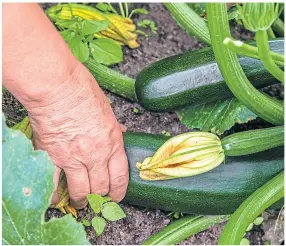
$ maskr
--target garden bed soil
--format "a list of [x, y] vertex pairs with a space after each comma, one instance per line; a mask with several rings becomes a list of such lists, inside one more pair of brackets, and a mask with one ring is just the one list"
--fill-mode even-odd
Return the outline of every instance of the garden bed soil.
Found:
[[[147, 18], [155, 21], [158, 28], [157, 34], [147, 38], [140, 36], [138, 40], [141, 47], [132, 50], [124, 46], [124, 61], [113, 68], [129, 76], [135, 78], [139, 71], [149, 64], [168, 56], [180, 53], [187, 50], [194, 50], [202, 48], [204, 45], [195, 38], [190, 36], [179, 27], [169, 13], [162, 4], [156, 3], [149, 4], [136, 4], [136, 7], [144, 7], [149, 10], [149, 14], [134, 18], [135, 22]], [[91, 226], [86, 228], [88, 238], [92, 244], [107, 244], [111, 245], [116, 244], [140, 244], [149, 237], [167, 225], [173, 220], [172, 216], [168, 216], [168, 212], [122, 204], [121, 205], [127, 216], [123, 220], [109, 223], [100, 237], [96, 237], [94, 230]], [[145, 110], [138, 104], [129, 101], [117, 96], [112, 93], [105, 91], [106, 96], [110, 99], [113, 110], [119, 122], [125, 125], [129, 131], [136, 132], [143, 132], [157, 134], [162, 134], [162, 131], [167, 131], [174, 135], [181, 133], [186, 132], [187, 128], [181, 123], [175, 113], [152, 113]], [[281, 243], [284, 237], [283, 230], [283, 222], [279, 221], [278, 232], [273, 239], [273, 232], [275, 224], [272, 221], [277, 219], [277, 210], [270, 213], [264, 213], [265, 221], [263, 227], [256, 227], [246, 235], [250, 240], [252, 244], [263, 244], [269, 240], [276, 243]], [[8, 91], [3, 94], [2, 107], [6, 115], [8, 125], [10, 126], [20, 121], [27, 113], [22, 106]], [[208, 245], [212, 245], [216, 244], [224, 224], [224, 222], [196, 235], [180, 243], [181, 245], [193, 244], [198, 245], [203, 244]], [[260, 119], [247, 124], [237, 125], [228, 132], [238, 131], [269, 126], [269, 124]], [[235, 25], [232, 29], [233, 36], [238, 37], [243, 40], [248, 40], [253, 37], [251, 34]], [[281, 85], [273, 85], [264, 90], [269, 94], [284, 99], [284, 93]], [[78, 212], [78, 222], [82, 219], [92, 219], [92, 210], [88, 207]], [[47, 220], [53, 217], [58, 217], [63, 216], [57, 209], [49, 209], [46, 214]], [[44, 9], [51, 4], [41, 4]], [[134, 108], [140, 110], [135, 113]]]

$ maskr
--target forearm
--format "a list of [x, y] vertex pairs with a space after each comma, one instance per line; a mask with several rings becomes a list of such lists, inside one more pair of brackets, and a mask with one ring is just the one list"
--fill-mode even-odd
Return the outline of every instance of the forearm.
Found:
[[66, 81], [70, 78], [72, 73], [79, 62], [75, 58], [67, 45], [52, 24], [38, 5], [33, 3], [19, 3], [15, 4], [7, 3], [3, 5], [3, 85], [22, 102], [24, 106], [29, 105], [30, 102], [36, 102]]

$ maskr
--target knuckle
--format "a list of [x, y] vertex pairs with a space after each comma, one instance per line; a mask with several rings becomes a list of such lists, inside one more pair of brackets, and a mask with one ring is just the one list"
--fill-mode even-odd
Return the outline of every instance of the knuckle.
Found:
[[127, 187], [128, 182], [129, 178], [128, 173], [125, 174], [124, 172], [124, 174], [116, 176], [112, 181], [111, 179], [111, 185], [109, 185], [113, 188], [122, 188], [120, 187], [124, 188]]
[[99, 188], [94, 191], [92, 192], [98, 194], [99, 195], [103, 195], [101, 196], [108, 194], [109, 190], [109, 188]]

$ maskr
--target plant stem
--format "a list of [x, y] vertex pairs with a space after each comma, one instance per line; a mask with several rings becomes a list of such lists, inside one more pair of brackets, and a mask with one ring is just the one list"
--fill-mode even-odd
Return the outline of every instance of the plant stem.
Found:
[[277, 79], [282, 82], [283, 86], [284, 84], [284, 71], [283, 71], [276, 65], [271, 56], [268, 41], [267, 32], [261, 30], [256, 32], [256, 41], [258, 49], [258, 54], [260, 58], [261, 61], [267, 70]]
[[284, 37], [284, 22], [279, 18], [273, 23], [272, 27], [276, 34], [277, 33], [280, 37]]
[[108, 3], [109, 6], [111, 10], [114, 14], [118, 15], [118, 13], [114, 8], [111, 3]]
[[122, 17], [125, 17], [125, 15], [122, 3], [121, 2], [117, 3], [119, 4], [119, 6]]
[[[259, 59], [258, 50], [258, 48], [251, 45], [249, 45], [241, 41], [230, 39], [232, 38], [227, 37], [223, 42], [224, 45], [232, 51], [238, 54], [250, 57], [257, 59]], [[284, 67], [284, 56], [285, 55], [274, 52], [270, 52], [270, 54], [275, 63]]]
[[208, 27], [206, 23], [203, 18], [198, 15], [191, 7], [189, 7], [187, 3], [166, 3], [168, 2], [164, 3], [164, 4], [173, 16], [180, 26], [184, 29], [191, 35], [195, 36], [210, 46], [211, 42]]
[[73, 8], [72, 10], [72, 5], [73, 4], [69, 3], [69, 7], [71, 15], [72, 18], [70, 19], [74, 19]]
[[207, 7], [208, 25], [210, 33], [212, 45], [216, 60], [223, 77], [229, 88], [238, 100], [240, 101], [252, 111], [259, 116], [269, 122], [276, 125], [280, 125], [284, 124], [284, 112], [283, 105], [278, 101], [273, 98], [267, 96], [257, 90], [250, 82], [247, 78], [241, 66], [235, 53], [231, 52], [228, 48], [223, 45], [224, 38], [231, 36], [230, 32], [227, 12], [225, 3], [207, 3]]
[[269, 40], [273, 39], [277, 38], [276, 37], [271, 27], [267, 29], [267, 33], [268, 37]]
[[249, 196], [239, 207], [234, 213], [229, 221], [225, 227], [219, 239], [218, 245], [239, 245], [242, 238], [246, 230], [250, 223], [266, 209], [270, 206], [284, 197], [284, 172], [281, 172], [276, 176]]
[[134, 79], [131, 78], [122, 74], [103, 65], [98, 63], [94, 60], [94, 59], [90, 58], [83, 64], [86, 66], [96, 79], [97, 83], [102, 87], [116, 94], [128, 99], [132, 101], [137, 101], [137, 97], [135, 91], [135, 83]]
[[129, 12], [128, 3], [127, 2], [123, 3], [125, 4], [125, 14], [127, 18], [129, 16]]
[[224, 221], [228, 220], [231, 217], [228, 215], [220, 215], [216, 216], [186, 216], [173, 222], [169, 225], [165, 227], [160, 231], [152, 236], [141, 244], [144, 245], [172, 245], [177, 244], [186, 239], [197, 233], [207, 229], [208, 228]]

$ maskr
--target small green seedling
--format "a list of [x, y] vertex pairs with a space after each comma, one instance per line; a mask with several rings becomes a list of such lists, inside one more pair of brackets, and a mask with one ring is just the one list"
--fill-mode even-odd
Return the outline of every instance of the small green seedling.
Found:
[[175, 212], [175, 211], [170, 213], [166, 216], [171, 216], [175, 219], [180, 219], [178, 218], [183, 217], [183, 213], [177, 212]]
[[250, 241], [246, 238], [243, 238], [240, 243], [240, 245], [250, 245]]
[[139, 114], [139, 109], [135, 107], [133, 108], [133, 112], [137, 114], [138, 112]]
[[84, 219], [80, 222], [86, 227], [87, 227], [91, 225], [91, 223], [86, 219]]
[[[97, 236], [100, 236], [104, 231], [107, 221], [116, 221], [126, 217], [126, 215], [119, 205], [115, 202], [111, 202], [112, 198], [107, 196], [105, 197], [95, 194], [90, 194], [86, 196], [88, 197], [87, 198], [90, 206], [94, 212], [96, 216], [92, 219], [91, 224], [95, 230]], [[90, 226], [90, 222], [83, 219], [82, 223], [86, 226]]]
[[149, 28], [150, 29], [152, 33], [157, 34], [158, 27], [157, 29], [155, 22], [151, 20], [147, 19], [144, 19], [144, 20], [137, 22], [137, 26], [140, 27], [147, 28], [145, 29]]
[[264, 220], [264, 218], [262, 217], [257, 217], [253, 222], [254, 225], [258, 226], [262, 224]]
[[161, 133], [165, 136], [170, 136], [173, 135], [169, 132], [165, 130], [164, 129]]

